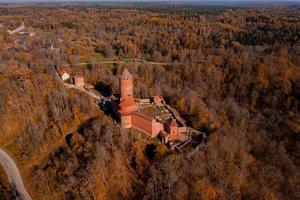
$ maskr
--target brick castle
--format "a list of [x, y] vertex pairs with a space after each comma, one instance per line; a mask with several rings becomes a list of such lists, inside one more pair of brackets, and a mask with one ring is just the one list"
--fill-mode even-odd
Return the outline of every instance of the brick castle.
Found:
[[157, 137], [161, 138], [164, 143], [174, 142], [179, 141], [185, 141], [189, 139], [189, 132], [188, 127], [185, 126], [182, 119], [178, 121], [179, 116], [174, 113], [171, 107], [164, 103], [164, 99], [160, 96], [156, 96], [152, 98], [152, 101], [148, 100], [139, 100], [136, 101], [133, 94], [133, 77], [131, 73], [125, 68], [119, 78], [120, 92], [119, 114], [121, 123], [121, 127], [126, 129], [133, 128], [146, 134], [151, 137]]

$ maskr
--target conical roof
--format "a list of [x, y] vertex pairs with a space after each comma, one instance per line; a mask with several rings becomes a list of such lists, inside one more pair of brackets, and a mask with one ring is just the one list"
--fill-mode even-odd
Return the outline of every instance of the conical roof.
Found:
[[178, 125], [175, 119], [172, 119], [170, 125], [170, 127], [177, 127]]
[[121, 74], [120, 77], [122, 79], [132, 79], [132, 75], [128, 70], [126, 67]]

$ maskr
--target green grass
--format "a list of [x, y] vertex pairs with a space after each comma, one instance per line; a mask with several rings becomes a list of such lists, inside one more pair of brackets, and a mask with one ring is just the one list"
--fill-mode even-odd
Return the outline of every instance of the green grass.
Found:
[[90, 54], [81, 55], [79, 59], [79, 62], [83, 63], [84, 62], [88, 62], [86, 63], [93, 61], [104, 61], [108, 59], [106, 58], [100, 53], [88, 53]]
[[155, 145], [159, 145], [161, 142], [158, 137], [154, 137], [152, 138], [151, 139], [151, 143]]

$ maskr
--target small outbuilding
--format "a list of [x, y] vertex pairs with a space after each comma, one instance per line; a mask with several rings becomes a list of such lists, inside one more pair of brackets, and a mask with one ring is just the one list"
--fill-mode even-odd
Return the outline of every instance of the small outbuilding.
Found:
[[153, 101], [156, 105], [161, 106], [163, 105], [164, 100], [162, 96], [154, 96], [153, 99]]
[[84, 77], [81, 75], [75, 75], [74, 78], [74, 84], [79, 87], [84, 87], [85, 83], [84, 82]]
[[62, 80], [64, 81], [69, 79], [70, 77], [70, 75], [63, 69], [61, 70], [59, 70], [59, 74]]

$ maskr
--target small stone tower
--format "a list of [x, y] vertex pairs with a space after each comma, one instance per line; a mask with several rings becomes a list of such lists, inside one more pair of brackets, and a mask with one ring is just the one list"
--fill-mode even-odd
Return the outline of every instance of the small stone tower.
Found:
[[120, 106], [119, 104], [120, 110], [119, 110], [121, 121], [121, 127], [124, 128], [131, 128], [132, 124], [132, 113], [134, 113], [138, 109], [133, 97], [133, 78], [129, 71], [125, 68], [120, 76], [119, 80], [120, 86]]
[[168, 129], [170, 137], [169, 139], [172, 140], [177, 140], [178, 138], [178, 125], [175, 119], [172, 119], [170, 122]]

